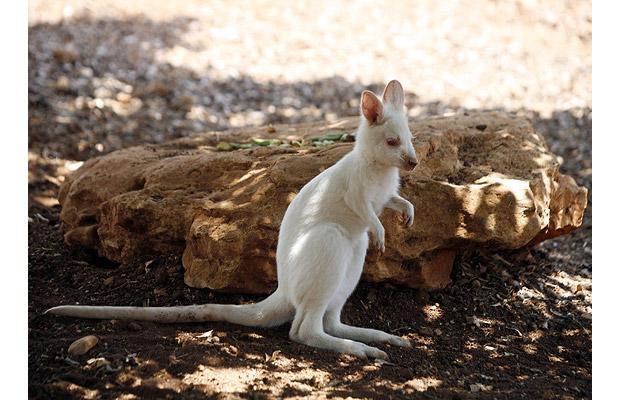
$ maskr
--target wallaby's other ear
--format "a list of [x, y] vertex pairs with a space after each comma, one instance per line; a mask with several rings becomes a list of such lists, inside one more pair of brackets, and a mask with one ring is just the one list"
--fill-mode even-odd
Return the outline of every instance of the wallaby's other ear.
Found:
[[361, 110], [364, 117], [368, 120], [371, 125], [382, 119], [383, 115], [383, 105], [377, 96], [369, 90], [364, 90], [361, 96]]
[[389, 103], [397, 108], [402, 108], [404, 105], [404, 91], [402, 86], [399, 81], [395, 80], [391, 80], [387, 85], [384, 91], [383, 96], [383, 103]]

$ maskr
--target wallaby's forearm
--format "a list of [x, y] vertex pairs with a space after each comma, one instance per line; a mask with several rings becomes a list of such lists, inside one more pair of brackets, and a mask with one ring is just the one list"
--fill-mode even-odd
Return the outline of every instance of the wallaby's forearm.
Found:
[[386, 208], [389, 208], [401, 213], [406, 211], [407, 209], [407, 204], [411, 204], [405, 199], [396, 193], [394, 196], [390, 198], [390, 199], [386, 205]]
[[404, 219], [407, 226], [411, 226], [413, 222], [414, 214], [414, 206], [410, 202], [399, 195], [397, 193], [387, 202], [386, 207], [394, 210], [403, 214]]
[[375, 242], [378, 248], [383, 252], [385, 251], [385, 230], [373, 208], [369, 200], [360, 194], [347, 193], [344, 198], [347, 205], [352, 209], [354, 213], [360, 217], [369, 228], [374, 237]]

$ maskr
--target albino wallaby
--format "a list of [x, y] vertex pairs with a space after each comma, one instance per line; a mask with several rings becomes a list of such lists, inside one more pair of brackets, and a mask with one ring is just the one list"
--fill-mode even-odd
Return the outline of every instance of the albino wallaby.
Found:
[[269, 327], [292, 321], [289, 337], [293, 340], [307, 345], [362, 357], [387, 359], [387, 353], [360, 342], [386, 342], [399, 346], [410, 346], [409, 340], [377, 330], [349, 326], [341, 322], [341, 309], [360, 279], [368, 246], [368, 230], [372, 233], [376, 246], [384, 253], [384, 229], [378, 217], [385, 206], [400, 212], [406, 225], [412, 226], [415, 207], [398, 194], [399, 179], [398, 168], [412, 170], [417, 163], [404, 105], [404, 92], [400, 83], [394, 79], [385, 88], [382, 101], [370, 91], [363, 91], [361, 98], [362, 115], [353, 150], [331, 167], [321, 173], [304, 186], [286, 210], [280, 230], [276, 256], [278, 283], [277, 290], [261, 302], [244, 305], [229, 305], [211, 304], [171, 307], [62, 306], [52, 308], [46, 312], [60, 315], [86, 318], [147, 320], [161, 322], [224, 321], [248, 326]]

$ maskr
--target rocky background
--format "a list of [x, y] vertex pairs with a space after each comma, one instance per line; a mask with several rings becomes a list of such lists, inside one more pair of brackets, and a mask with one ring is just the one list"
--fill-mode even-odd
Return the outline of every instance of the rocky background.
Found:
[[[400, 332], [416, 343], [411, 351], [389, 349], [393, 365], [379, 365], [307, 349], [288, 342], [286, 329], [261, 331], [218, 324], [174, 327], [146, 326], [42, 317], [40, 311], [60, 303], [167, 305], [211, 301], [255, 301], [253, 297], [223, 296], [183, 286], [179, 256], [148, 258], [133, 265], [114, 265], [90, 255], [68, 252], [59, 233], [58, 189], [65, 177], [89, 158], [137, 144], [157, 143], [206, 131], [280, 123], [327, 121], [357, 114], [359, 95], [365, 87], [380, 93], [385, 82], [397, 77], [406, 89], [411, 118], [486, 110], [510, 111], [529, 118], [562, 162], [562, 170], [591, 191], [591, 5], [584, 1], [538, 1], [388, 2], [360, 1], [348, 2], [200, 1], [167, 2], [157, 1], [29, 1], [29, 376], [31, 398], [99, 398], [200, 397], [219, 393], [222, 397], [321, 396], [352, 397], [506, 397], [587, 398], [591, 396], [591, 195], [582, 228], [566, 237], [556, 238], [527, 253], [473, 254], [459, 261], [450, 288], [435, 294], [374, 285], [359, 287], [345, 312], [349, 322]], [[72, 341], [91, 332], [101, 338], [90, 354], [76, 358], [65, 353]]]

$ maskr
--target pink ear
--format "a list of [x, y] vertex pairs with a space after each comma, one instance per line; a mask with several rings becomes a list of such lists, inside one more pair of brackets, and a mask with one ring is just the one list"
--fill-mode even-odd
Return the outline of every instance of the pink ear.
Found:
[[368, 120], [371, 125], [382, 119], [383, 115], [383, 105], [376, 95], [370, 91], [366, 90], [362, 93], [361, 100], [361, 107], [362, 113], [367, 120]]
[[391, 80], [388, 84], [385, 89], [383, 95], [383, 99], [384, 103], [389, 103], [396, 107], [404, 107], [404, 91], [402, 86], [399, 81], [395, 80]]

